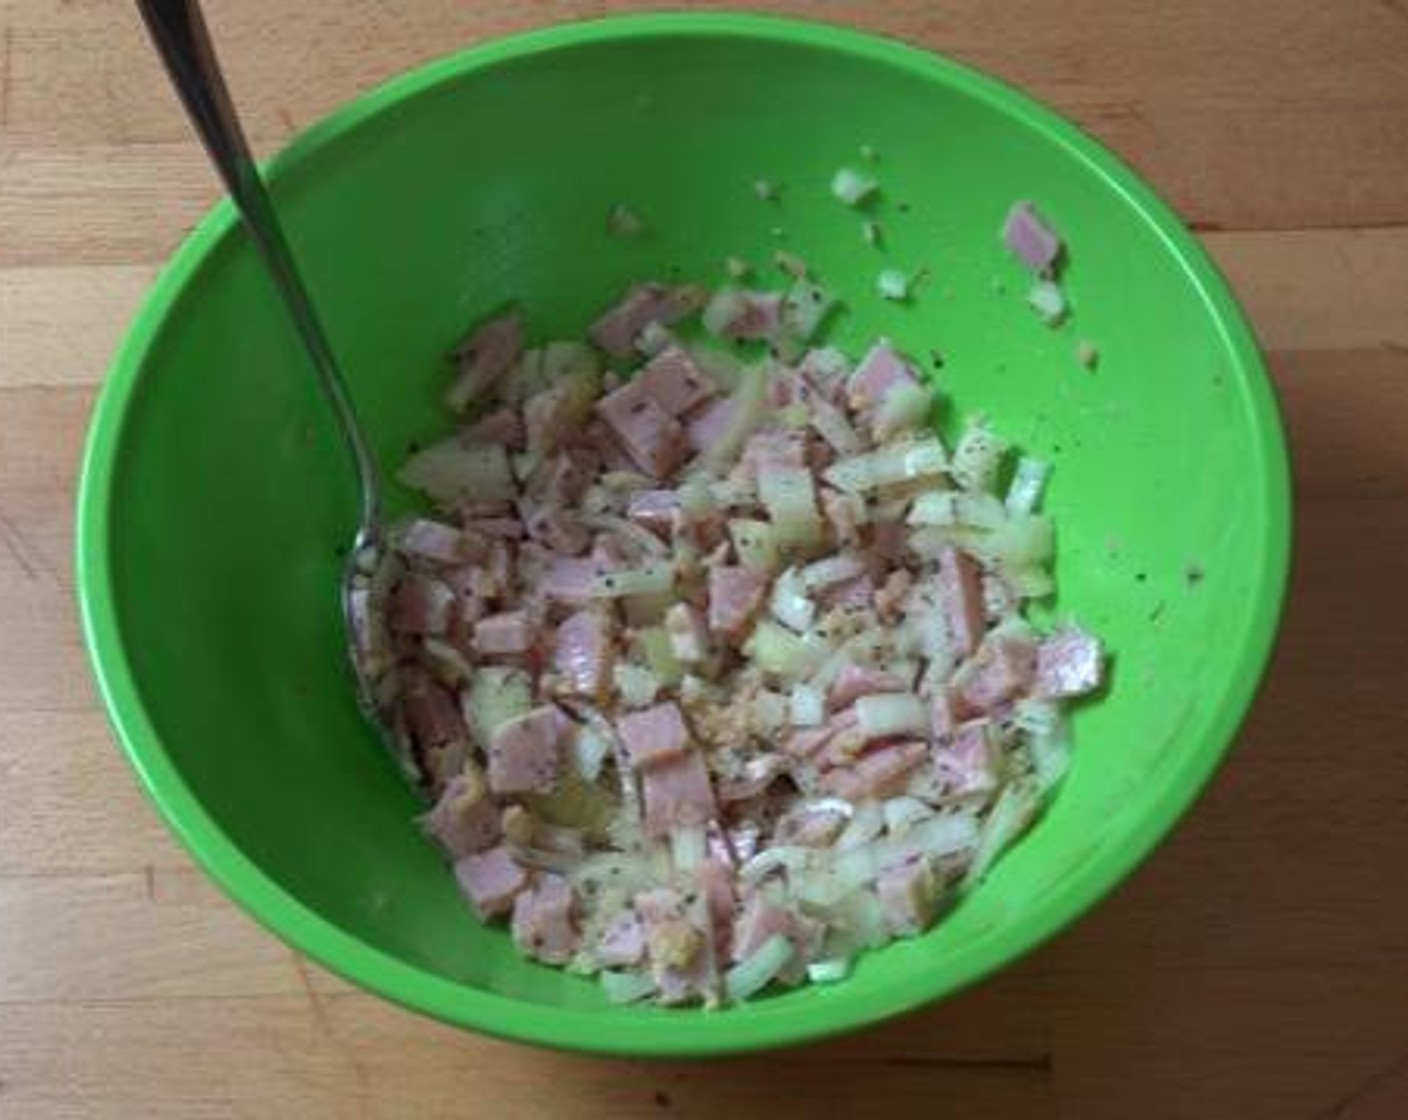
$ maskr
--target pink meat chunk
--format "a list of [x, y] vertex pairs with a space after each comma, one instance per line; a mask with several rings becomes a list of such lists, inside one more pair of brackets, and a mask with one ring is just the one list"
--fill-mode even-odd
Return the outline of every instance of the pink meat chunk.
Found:
[[388, 623], [393, 632], [415, 635], [442, 635], [449, 624], [451, 609], [455, 602], [455, 594], [447, 585], [439, 580], [412, 573], [401, 580], [391, 594], [388, 605]]
[[740, 463], [747, 477], [755, 479], [765, 471], [790, 470], [804, 470], [807, 465], [807, 442], [804, 435], [794, 432], [762, 431], [751, 436], [745, 445], [740, 458]]
[[491, 789], [497, 794], [518, 794], [549, 791], [556, 785], [559, 766], [559, 723], [556, 708], [543, 706], [502, 724], [493, 733], [488, 752], [488, 779]]
[[887, 926], [896, 936], [913, 936], [923, 932], [932, 924], [937, 914], [939, 898], [939, 884], [929, 862], [923, 859], [916, 859], [885, 871], [877, 879], [876, 890]]
[[834, 714], [821, 727], [796, 730], [782, 742], [783, 750], [796, 757], [803, 758], [815, 756], [839, 737], [845, 737], [857, 728], [857, 714], [852, 707]]
[[645, 929], [638, 915], [632, 910], [626, 910], [617, 914], [607, 925], [597, 945], [595, 955], [598, 962], [605, 967], [630, 967], [640, 964], [645, 956]]
[[577, 517], [559, 506], [536, 506], [525, 511], [524, 523], [530, 536], [548, 548], [564, 555], [577, 555], [586, 550], [591, 540], [590, 533]]
[[507, 846], [498, 846], [482, 852], [467, 855], [455, 862], [454, 871], [461, 889], [468, 898], [480, 918], [486, 919], [509, 912], [518, 893], [527, 887], [529, 879], [526, 869], [519, 865]]
[[902, 792], [908, 776], [928, 755], [927, 744], [915, 741], [898, 743], [873, 750], [862, 756], [850, 767], [833, 769], [822, 777], [822, 786], [827, 792], [852, 802], [868, 799], [892, 797]]
[[513, 368], [522, 351], [523, 341], [522, 323], [516, 311], [483, 322], [452, 350], [451, 357], [461, 373], [447, 394], [448, 403], [457, 410], [463, 408], [491, 387]]
[[600, 573], [600, 565], [594, 558], [553, 555], [545, 568], [539, 585], [545, 597], [567, 603], [581, 604], [589, 601], [597, 577]]
[[680, 508], [680, 500], [677, 491], [665, 489], [656, 489], [635, 492], [630, 499], [627, 510], [628, 519], [663, 536], [667, 536], [673, 528], [675, 516]]
[[866, 573], [832, 585], [819, 593], [819, 601], [828, 608], [838, 608], [844, 610], [863, 610], [871, 608], [874, 604], [876, 590], [872, 577]]
[[918, 382], [906, 361], [891, 346], [880, 342], [869, 350], [850, 378], [848, 385], [848, 393], [853, 408], [864, 409], [872, 408], [885, 399], [892, 390], [901, 385], [916, 385]]
[[740, 565], [713, 565], [708, 572], [708, 623], [711, 631], [734, 639], [744, 632], [761, 605], [767, 589], [766, 575]]
[[611, 680], [614, 652], [611, 640], [611, 621], [605, 614], [590, 610], [582, 610], [570, 616], [555, 630], [553, 662], [562, 689], [565, 693], [598, 699], [604, 695]]
[[526, 954], [547, 963], [561, 965], [569, 962], [576, 950], [579, 938], [574, 921], [575, 899], [573, 889], [565, 878], [556, 874], [542, 873], [531, 888], [517, 895], [514, 901], [511, 922], [511, 932], [516, 945]]
[[1047, 273], [1055, 263], [1062, 249], [1062, 242], [1055, 232], [1039, 215], [1031, 202], [1023, 200], [1015, 203], [1009, 211], [1003, 225], [1002, 236], [1007, 248], [1034, 272]]
[[458, 703], [451, 691], [426, 675], [413, 680], [407, 687], [404, 696], [404, 709], [411, 733], [417, 743], [424, 749], [463, 739], [467, 735]]
[[487, 616], [477, 622], [474, 629], [474, 647], [481, 656], [489, 657], [524, 654], [531, 649], [533, 638], [532, 627], [525, 612], [520, 609]]
[[992, 726], [988, 720], [974, 720], [961, 725], [953, 731], [951, 744], [935, 752], [936, 767], [945, 784], [945, 792], [955, 796], [989, 793], [997, 788], [999, 781], [1000, 752], [992, 731]]
[[508, 408], [500, 408], [484, 416], [465, 430], [464, 436], [466, 443], [477, 444], [494, 444], [513, 449], [521, 449], [525, 441], [525, 431], [521, 417], [516, 410]]
[[636, 766], [644, 768], [683, 755], [691, 747], [691, 737], [677, 703], [670, 701], [621, 716], [616, 725], [618, 734], [631, 762]]
[[1073, 625], [1058, 630], [1040, 643], [1037, 650], [1035, 693], [1046, 698], [1064, 698], [1084, 695], [1099, 688], [1104, 678], [1104, 657], [1100, 640]]
[[701, 827], [716, 816], [716, 806], [710, 778], [702, 755], [695, 750], [657, 762], [643, 772], [645, 803], [645, 825], [647, 834], [654, 838], [665, 837], [676, 827]]
[[691, 450], [697, 453], [707, 452], [721, 442], [732, 424], [738, 408], [737, 402], [731, 396], [715, 399], [701, 405], [684, 418], [686, 440]]
[[603, 350], [615, 358], [631, 356], [640, 333], [651, 323], [668, 326], [696, 310], [701, 303], [699, 290], [685, 287], [673, 288], [658, 284], [644, 284], [631, 289], [622, 300], [597, 320], [589, 330], [590, 337]]
[[849, 708], [860, 696], [907, 691], [909, 686], [903, 678], [892, 672], [859, 665], [849, 664], [843, 666], [829, 687], [827, 696], [828, 704], [833, 711]]
[[447, 564], [458, 564], [470, 558], [470, 541], [456, 528], [428, 519], [418, 518], [413, 520], [400, 531], [398, 544], [400, 549], [405, 554]]
[[701, 864], [698, 871], [700, 888], [703, 894], [709, 919], [711, 923], [715, 949], [719, 955], [727, 957], [732, 939], [732, 929], [736, 900], [733, 875], [728, 863], [708, 857]]
[[951, 547], [943, 550], [940, 556], [939, 584], [944, 612], [956, 653], [965, 657], [973, 654], [981, 643], [985, 620], [980, 565], [971, 555]]
[[637, 380], [620, 387], [597, 402], [594, 409], [618, 440], [636, 467], [653, 478], [664, 479], [682, 463], [686, 447], [683, 426], [651, 397]]
[[821, 505], [823, 514], [837, 544], [854, 545], [860, 542], [861, 526], [868, 514], [864, 499], [858, 495], [841, 493], [827, 488], [821, 488]]
[[986, 640], [971, 663], [964, 669], [958, 689], [958, 698], [964, 711], [973, 714], [989, 714], [1030, 690], [1035, 673], [1037, 652], [1032, 643], [1020, 638], [1004, 636]]
[[672, 346], [658, 354], [647, 363], [638, 377], [639, 386], [670, 416], [679, 417], [717, 393], [717, 387], [698, 367], [688, 353], [680, 347]]
[[499, 840], [499, 812], [493, 800], [481, 789], [474, 791], [461, 773], [451, 779], [431, 810], [421, 818], [422, 827], [444, 850], [450, 858], [456, 860], [491, 847]]

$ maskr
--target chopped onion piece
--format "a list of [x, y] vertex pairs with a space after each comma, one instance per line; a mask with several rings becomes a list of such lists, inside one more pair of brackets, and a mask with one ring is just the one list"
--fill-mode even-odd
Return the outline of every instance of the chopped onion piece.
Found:
[[572, 739], [572, 759], [577, 772], [584, 781], [595, 782], [600, 775], [603, 764], [611, 749], [610, 743], [596, 731], [588, 727], [582, 727]]
[[797, 568], [788, 568], [780, 574], [774, 582], [770, 602], [771, 613], [777, 619], [795, 632], [801, 633], [811, 626], [816, 614], [816, 604], [807, 597], [807, 589]]
[[1025, 830], [1034, 818], [1041, 802], [1041, 791], [1033, 780], [1017, 779], [1007, 785], [983, 822], [976, 849], [964, 881], [969, 884], [979, 881], [995, 861]]
[[607, 230], [610, 235], [619, 239], [630, 240], [637, 238], [645, 231], [645, 223], [633, 209], [623, 203], [617, 203], [608, 211]]
[[1038, 505], [1050, 471], [1050, 463], [1023, 455], [1018, 460], [1005, 502], [1008, 511], [1015, 514], [1025, 514], [1033, 512]]
[[879, 802], [867, 801], [857, 806], [846, 829], [837, 837], [834, 846], [838, 851], [842, 851], [868, 844], [882, 833], [885, 824], [883, 810]]
[[751, 570], [769, 573], [775, 570], [779, 561], [779, 551], [772, 526], [766, 522], [748, 519], [735, 519], [728, 522], [729, 534], [740, 563]]
[[1009, 446], [997, 437], [984, 424], [969, 424], [955, 448], [949, 474], [967, 491], [991, 492], [995, 489], [1003, 458]]
[[857, 207], [868, 201], [878, 193], [879, 183], [872, 177], [861, 173], [851, 168], [842, 168], [835, 173], [831, 185], [833, 195], [848, 206]]
[[773, 981], [793, 957], [795, 950], [790, 940], [784, 934], [774, 934], [752, 956], [729, 969], [724, 976], [724, 988], [728, 999], [736, 1002], [744, 1000], [755, 994]]
[[807, 469], [768, 465], [759, 472], [758, 483], [759, 497], [773, 523], [775, 539], [782, 549], [815, 547], [821, 541], [822, 523], [817, 509], [815, 483], [812, 475]]
[[740, 879], [756, 883], [775, 870], [786, 870], [789, 874], [800, 871], [805, 868], [811, 857], [810, 850], [802, 847], [786, 846], [775, 846], [763, 850], [746, 862], [739, 870]]
[[852, 965], [850, 958], [834, 958], [813, 961], [808, 966], [807, 971], [808, 979], [814, 983], [823, 984], [839, 982], [847, 978], [850, 973]]
[[491, 444], [469, 444], [456, 435], [414, 454], [399, 471], [397, 477], [409, 487], [422, 491], [438, 504], [446, 508], [462, 502], [492, 503], [515, 497], [516, 489], [507, 453], [503, 447]]
[[736, 389], [730, 398], [734, 405], [728, 424], [715, 446], [704, 454], [705, 462], [711, 467], [717, 469], [734, 460], [748, 437], [762, 420], [766, 410], [766, 376], [762, 367], [754, 366], [745, 369]]
[[815, 562], [805, 567], [800, 573], [802, 586], [808, 592], [821, 590], [857, 577], [866, 570], [862, 561], [855, 554], [841, 553]]
[[839, 489], [851, 493], [865, 493], [899, 483], [940, 476], [948, 469], [948, 457], [937, 437], [928, 437], [880, 448], [874, 451], [840, 460], [823, 472], [823, 478]]
[[704, 827], [679, 827], [670, 832], [671, 858], [675, 869], [682, 873], [693, 873], [704, 861], [707, 854], [706, 834]]
[[798, 685], [793, 688], [790, 698], [790, 721], [794, 726], [805, 727], [821, 726], [825, 718], [825, 696], [822, 690], [810, 685]]
[[657, 983], [648, 972], [639, 972], [606, 970], [600, 973], [600, 983], [607, 1001], [615, 1005], [637, 1002], [653, 994], [657, 989]]
[[777, 676], [797, 679], [805, 676], [820, 663], [821, 658], [816, 649], [791, 631], [768, 620], [760, 621], [744, 645], [744, 653], [763, 671]]
[[872, 424], [876, 439], [889, 440], [900, 432], [923, 428], [928, 425], [935, 398], [933, 390], [929, 386], [917, 383], [905, 383], [894, 386], [883, 399], [875, 412]]
[[465, 718], [478, 743], [489, 744], [496, 730], [503, 724], [528, 713], [532, 707], [532, 685], [528, 674], [520, 669], [502, 666], [484, 666], [477, 671], [468, 691], [463, 694]]
[[625, 661], [614, 666], [613, 675], [616, 687], [625, 706], [636, 709], [646, 707], [654, 702], [661, 689], [661, 683], [658, 677], [648, 669]]
[[804, 343], [811, 340], [838, 304], [836, 297], [827, 289], [806, 280], [804, 270], [787, 294], [783, 302], [781, 320], [784, 331], [794, 340]]
[[902, 834], [914, 824], [934, 816], [936, 812], [921, 800], [913, 797], [901, 796], [883, 802], [883, 809], [887, 833], [894, 835]]
[[923, 702], [918, 696], [906, 693], [881, 693], [859, 697], [855, 703], [858, 728], [866, 740], [871, 740], [901, 736], [927, 736], [929, 732], [929, 715]]
[[896, 302], [902, 302], [908, 299], [910, 292], [910, 283], [908, 277], [898, 269], [886, 269], [877, 276], [876, 285], [878, 292], [884, 299]]
[[1027, 301], [1049, 327], [1058, 326], [1068, 315], [1068, 305], [1064, 294], [1058, 285], [1052, 281], [1043, 279], [1035, 282], [1027, 294]]
[[597, 576], [593, 581], [590, 594], [592, 598], [609, 599], [669, 593], [673, 588], [675, 576], [673, 566], [666, 562], [656, 562], [642, 565], [638, 567], [607, 572]]

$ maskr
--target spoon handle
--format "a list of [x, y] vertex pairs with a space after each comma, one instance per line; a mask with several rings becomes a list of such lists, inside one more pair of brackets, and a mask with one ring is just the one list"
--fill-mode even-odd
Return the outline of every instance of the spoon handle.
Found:
[[137, 6], [180, 100], [224, 183], [279, 292], [313, 362], [323, 392], [334, 411], [358, 475], [361, 492], [359, 545], [376, 544], [380, 534], [379, 488], [375, 462], [327, 336], [296, 265], [275, 210], [241, 128], [220, 68], [197, 0], [136, 0]]

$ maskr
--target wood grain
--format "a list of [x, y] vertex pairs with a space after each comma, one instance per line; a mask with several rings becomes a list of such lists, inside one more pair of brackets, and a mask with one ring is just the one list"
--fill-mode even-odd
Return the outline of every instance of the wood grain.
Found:
[[[1408, 850], [1408, 759], [1401, 716], [1408, 654], [1408, 5], [1399, 0], [1227, 5], [1218, 0], [1176, 3], [791, 0], [765, 8], [861, 25], [948, 52], [1026, 87], [1083, 123], [1149, 176], [1196, 228], [1250, 310], [1283, 402], [1296, 458], [1298, 557], [1282, 643], [1264, 692], [1231, 759], [1187, 821], [1131, 881], [1077, 927], [1014, 968], [943, 1005], [850, 1038], [751, 1061], [639, 1064], [548, 1054], [459, 1033], [388, 1006], [299, 959], [229, 904], [171, 841], [112, 743], [87, 675], [75, 614], [71, 570], [73, 488], [84, 426], [112, 349], [158, 266], [214, 197], [214, 186], [142, 40], [129, 5], [118, 0], [0, 0], [0, 1117], [602, 1117], [813, 1116], [862, 1109], [891, 1116], [1396, 1119], [1408, 1114], [1408, 906], [1396, 872]], [[491, 34], [634, 5], [576, 0], [515, 3], [211, 0], [210, 13], [256, 144], [268, 151], [337, 103], [407, 67]]]

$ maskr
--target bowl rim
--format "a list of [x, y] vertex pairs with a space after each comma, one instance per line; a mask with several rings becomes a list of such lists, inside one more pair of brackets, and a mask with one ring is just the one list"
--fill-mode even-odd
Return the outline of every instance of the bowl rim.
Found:
[[162, 747], [125, 649], [111, 560], [112, 488], [127, 421], [141, 388], [140, 370], [189, 283], [232, 233], [238, 220], [227, 198], [213, 207], [163, 267], [122, 342], [95, 405], [80, 471], [77, 502], [76, 589], [86, 646], [108, 718], [143, 785], [167, 824], [221, 889], [290, 946], [368, 990], [442, 1021], [513, 1041], [605, 1054], [640, 1056], [721, 1055], [806, 1042], [860, 1028], [953, 994], [1037, 948], [1122, 883], [1192, 805], [1232, 744], [1261, 683], [1273, 647], [1287, 586], [1291, 551], [1291, 489], [1289, 459], [1278, 404], [1251, 329], [1221, 273], [1182, 222], [1130, 168], [1077, 126], [999, 80], [922, 48], [853, 28], [781, 17], [719, 12], [620, 15], [550, 26], [484, 42], [403, 73], [344, 104], [300, 134], [266, 165], [274, 177], [297, 167], [374, 116], [470, 72], [553, 51], [656, 38], [741, 38], [838, 52], [939, 82], [998, 109], [1068, 150], [1140, 213], [1198, 291], [1238, 371], [1238, 385], [1251, 418], [1266, 531], [1253, 581], [1256, 597], [1234, 673], [1216, 704], [1213, 725], [1225, 729], [1225, 740], [1194, 753], [1117, 850], [1104, 847], [1032, 922], [1002, 930], [975, 947], [965, 968], [937, 983], [921, 973], [902, 984], [850, 990], [819, 1015], [800, 1015], [764, 1000], [743, 1017], [674, 1012], [610, 1017], [605, 1031], [602, 1012], [531, 1004], [453, 982], [374, 948], [284, 891], [231, 840], [201, 806]]

